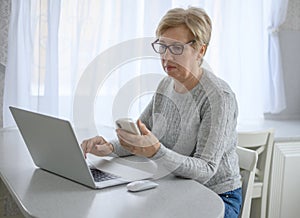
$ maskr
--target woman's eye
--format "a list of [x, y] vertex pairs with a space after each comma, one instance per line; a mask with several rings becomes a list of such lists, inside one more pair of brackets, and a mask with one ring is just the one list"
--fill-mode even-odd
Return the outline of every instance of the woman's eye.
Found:
[[166, 48], [166, 46], [164, 45], [160, 45], [159, 47], [159, 51], [160, 53], [164, 53]]
[[183, 47], [174, 45], [173, 47], [172, 45], [172, 49], [174, 53], [181, 53], [182, 49], [182, 48]]

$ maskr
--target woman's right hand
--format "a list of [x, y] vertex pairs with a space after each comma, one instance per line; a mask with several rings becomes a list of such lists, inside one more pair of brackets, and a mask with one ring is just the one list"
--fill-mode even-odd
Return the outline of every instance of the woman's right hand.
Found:
[[84, 140], [81, 144], [81, 147], [83, 151], [85, 159], [87, 157], [86, 154], [89, 153], [99, 156], [106, 156], [112, 153], [113, 151], [113, 145], [105, 140], [102, 136], [95, 136], [95, 137], [88, 139]]

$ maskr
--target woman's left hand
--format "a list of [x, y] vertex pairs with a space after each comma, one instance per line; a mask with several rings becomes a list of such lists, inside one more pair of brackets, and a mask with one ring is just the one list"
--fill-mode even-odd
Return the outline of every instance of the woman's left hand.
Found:
[[127, 150], [131, 153], [137, 155], [146, 157], [150, 158], [150, 157], [154, 156], [159, 149], [160, 147], [160, 143], [158, 139], [154, 136], [150, 130], [148, 130], [146, 126], [139, 119], [137, 123], [142, 135], [135, 135], [121, 129], [117, 129], [116, 131], [121, 145]]

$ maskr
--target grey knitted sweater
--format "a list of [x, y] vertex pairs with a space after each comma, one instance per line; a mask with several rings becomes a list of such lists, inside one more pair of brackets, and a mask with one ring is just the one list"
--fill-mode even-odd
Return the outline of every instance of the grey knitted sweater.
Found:
[[[241, 187], [238, 161], [238, 157], [236, 153], [237, 139], [236, 127], [238, 111], [235, 96], [229, 86], [223, 81], [207, 70], [203, 69], [203, 74], [199, 82], [193, 89], [188, 92], [183, 94], [177, 93], [174, 89], [174, 82], [172, 78], [166, 77], [161, 81], [150, 103], [143, 112], [140, 117], [141, 121], [146, 125], [159, 140], [161, 144], [160, 149], [151, 159], [157, 163], [158, 167], [158, 176], [162, 176], [171, 173], [181, 177], [194, 179], [219, 194]], [[114, 148], [114, 152], [120, 156], [128, 154], [116, 141], [113, 141]]]

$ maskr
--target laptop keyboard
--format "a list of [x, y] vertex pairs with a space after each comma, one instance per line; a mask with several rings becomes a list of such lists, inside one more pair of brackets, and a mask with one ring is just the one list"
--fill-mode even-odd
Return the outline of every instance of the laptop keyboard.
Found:
[[97, 169], [90, 169], [93, 176], [95, 182], [107, 181], [108, 180], [112, 179], [121, 178], [117, 176], [106, 172], [101, 171]]

